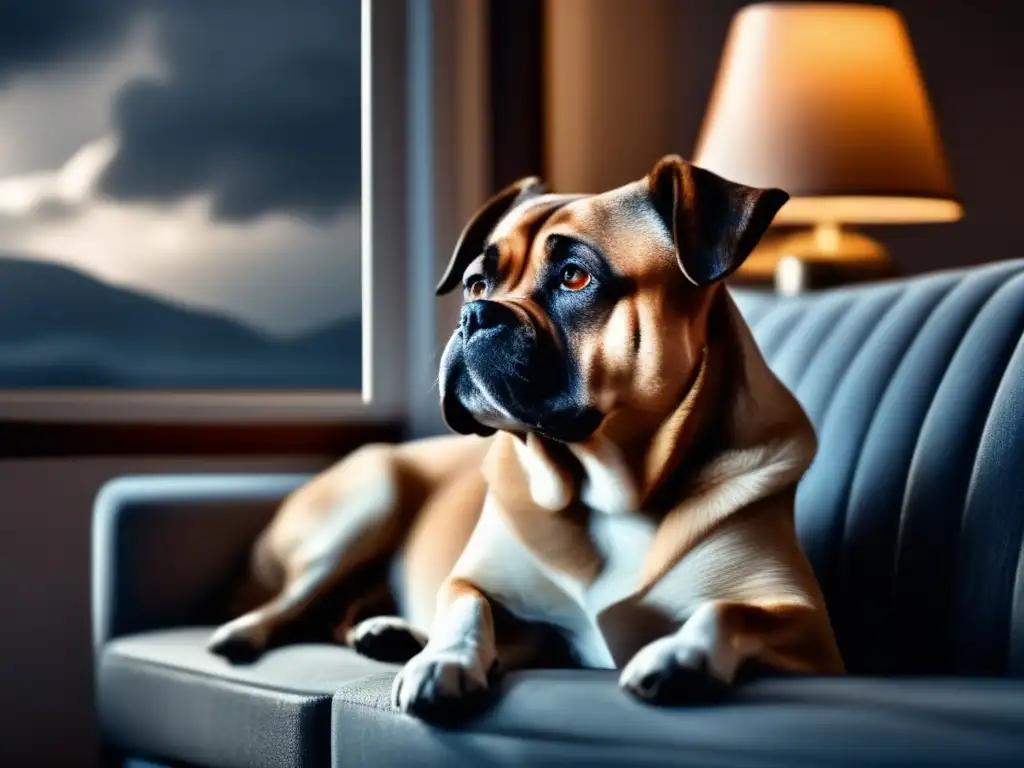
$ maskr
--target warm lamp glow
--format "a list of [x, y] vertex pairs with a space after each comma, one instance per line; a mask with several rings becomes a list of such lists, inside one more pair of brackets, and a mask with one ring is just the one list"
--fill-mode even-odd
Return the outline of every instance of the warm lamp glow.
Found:
[[963, 209], [956, 199], [935, 120], [908, 35], [899, 14], [888, 8], [842, 3], [826, 4], [763, 3], [745, 7], [734, 19], [694, 158], [696, 163], [733, 180], [757, 186], [783, 188], [793, 196], [776, 218], [777, 223], [899, 223], [957, 221]]
[[775, 219], [780, 223], [849, 222], [864, 224], [936, 223], [956, 221], [962, 217], [963, 211], [959, 202], [949, 199], [918, 197], [850, 196], [793, 197]]

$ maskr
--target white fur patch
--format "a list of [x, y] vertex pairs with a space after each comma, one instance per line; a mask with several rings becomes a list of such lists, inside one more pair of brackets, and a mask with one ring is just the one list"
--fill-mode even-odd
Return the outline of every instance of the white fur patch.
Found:
[[630, 472], [617, 446], [609, 440], [598, 435], [586, 444], [569, 444], [569, 448], [582, 464], [585, 474], [580, 499], [591, 509], [606, 514], [624, 514], [636, 511], [638, 505], [637, 490]]
[[701, 659], [706, 659], [709, 672], [725, 683], [731, 683], [741, 663], [761, 650], [761, 644], [756, 638], [744, 636], [731, 636], [722, 626], [717, 605], [709, 602], [698, 608], [673, 637], [675, 641], [675, 654], [678, 663], [684, 666], [699, 664]]
[[571, 500], [572, 489], [559, 472], [546, 461], [528, 444], [515, 439], [514, 443], [515, 451], [528, 478], [531, 499], [539, 506], [550, 511], [557, 511], [565, 508]]
[[391, 632], [403, 632], [418, 641], [421, 645], [425, 645], [428, 640], [427, 635], [414, 628], [410, 623], [400, 616], [373, 616], [362, 621], [354, 627], [350, 628], [346, 634], [345, 641], [348, 645], [355, 645], [367, 636]]
[[604, 560], [604, 567], [599, 576], [587, 591], [585, 602], [588, 613], [595, 617], [611, 605], [626, 597], [636, 586], [637, 578], [650, 547], [656, 528], [655, 522], [640, 514], [621, 514], [593, 516], [590, 521], [590, 536]]
[[433, 650], [449, 650], [464, 649], [468, 646], [477, 647], [489, 662], [494, 658], [493, 648], [490, 644], [490, 638], [483, 636], [481, 632], [483, 609], [481, 599], [474, 596], [464, 595], [447, 604], [438, 614], [431, 630], [427, 646]]
[[490, 498], [485, 502], [477, 527], [453, 571], [453, 575], [469, 580], [512, 613], [525, 621], [543, 621], [565, 629], [584, 664], [594, 668], [616, 668], [622, 660], [631, 656], [650, 636], [627, 630], [611, 645], [600, 628], [600, 620], [604, 611], [632, 593], [655, 529], [653, 522], [637, 514], [596, 515], [591, 518], [589, 534], [603, 559], [603, 569], [594, 583], [585, 584], [569, 574], [550, 568], [523, 545], [509, 528], [495, 501]]
[[534, 554], [523, 545], [509, 528], [495, 501], [489, 497], [485, 502], [480, 518], [468, 543], [453, 570], [453, 576], [467, 579], [516, 616], [525, 621], [542, 621], [561, 627], [572, 636], [573, 645], [586, 665], [597, 668], [615, 668], [614, 660], [592, 616], [586, 608], [587, 588], [570, 576], [547, 568]]
[[482, 631], [482, 600], [471, 596], [458, 597], [440, 612], [427, 645], [403, 667], [395, 678], [392, 689], [392, 707], [399, 711], [407, 712], [437, 705], [443, 706], [445, 701], [470, 695], [487, 689], [489, 672], [497, 657], [492, 638]]
[[705, 670], [723, 683], [731, 684], [741, 663], [761, 650], [761, 644], [754, 638], [730, 636], [721, 625], [717, 606], [712, 601], [702, 605], [676, 633], [658, 639], [641, 649], [624, 668], [620, 676], [620, 685], [636, 690], [643, 688], [641, 683], [651, 676], [662, 676], [667, 680], [680, 669]]

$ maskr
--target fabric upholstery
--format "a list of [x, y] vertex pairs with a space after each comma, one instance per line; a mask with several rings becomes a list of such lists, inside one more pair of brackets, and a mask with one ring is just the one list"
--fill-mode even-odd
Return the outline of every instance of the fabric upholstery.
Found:
[[1018, 260], [983, 267], [787, 299], [738, 291], [734, 294], [771, 366], [796, 394], [818, 430], [819, 454], [798, 490], [797, 527], [825, 592], [843, 655], [851, 672], [1024, 675], [1024, 572], [1021, 568], [1024, 490], [1024, 261]]
[[98, 691], [101, 727], [124, 748], [153, 759], [191, 765], [236, 767], [350, 765], [385, 766], [571, 765], [788, 766], [1018, 766], [1024, 745], [1024, 682], [987, 679], [919, 678], [772, 679], [751, 683], [728, 705], [680, 710], [649, 707], [633, 701], [617, 688], [615, 674], [604, 671], [530, 671], [509, 675], [494, 706], [468, 727], [441, 730], [390, 712], [390, 686], [397, 668], [367, 660], [344, 648], [319, 645], [294, 646], [273, 651], [253, 665], [232, 666], [202, 650], [210, 628], [192, 628], [139, 634], [113, 641], [103, 652]]
[[121, 748], [143, 756], [197, 765], [245, 768], [286, 768], [290, 766], [325, 766], [329, 764], [331, 700], [334, 693], [347, 684], [390, 668], [335, 647], [324, 645], [296, 645], [272, 651], [253, 664], [234, 666], [204, 650], [210, 627], [168, 630], [130, 635], [107, 644], [100, 658], [97, 698], [101, 728]]
[[213, 622], [228, 576], [243, 564], [249, 545], [283, 496], [304, 477], [131, 478], [106, 488], [97, 503], [94, 576], [99, 714], [105, 739], [144, 758], [201, 766], [456, 765], [930, 766], [1007, 766], [1024, 764], [1024, 680], [1024, 624], [1024, 260], [786, 299], [753, 290], [733, 292], [772, 368], [792, 388], [818, 429], [819, 454], [797, 492], [797, 528], [823, 586], [847, 666], [857, 676], [835, 679], [776, 679], [754, 682], [726, 705], [673, 711], [643, 707], [618, 691], [614, 674], [596, 671], [530, 671], [509, 676], [495, 706], [467, 728], [443, 731], [389, 711], [389, 690], [396, 668], [360, 659], [342, 647], [298, 646], [275, 651], [250, 667], [232, 667], [201, 650], [211, 628], [174, 629]]
[[704, 768], [813, 768], [923, 766], [973, 767], [1020, 766], [1024, 751], [1024, 682], [980, 679], [883, 679], [863, 678], [758, 680], [741, 690], [734, 701], [721, 706], [668, 709], [639, 704], [618, 689], [614, 671], [533, 671], [509, 675], [494, 707], [468, 727], [441, 730], [387, 711], [392, 674], [381, 674], [340, 690], [335, 698], [332, 726], [334, 765], [472, 767], [483, 765], [528, 766], [689, 766]]
[[101, 488], [94, 505], [92, 543], [92, 602], [94, 646], [98, 649], [107, 641], [120, 635], [152, 629], [221, 621], [228, 591], [247, 564], [251, 545], [285, 496], [307, 479], [307, 475], [279, 474], [254, 475], [200, 474], [131, 476], [114, 479]]

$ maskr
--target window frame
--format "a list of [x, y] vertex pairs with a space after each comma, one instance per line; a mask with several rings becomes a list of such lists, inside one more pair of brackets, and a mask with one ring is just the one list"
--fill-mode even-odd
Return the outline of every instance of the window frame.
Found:
[[[399, 277], [412, 272], [406, 248], [409, 201], [413, 193], [406, 181], [410, 168], [409, 137], [433, 116], [410, 112], [406, 63], [412, 38], [406, 0], [361, 0], [361, 195], [362, 391], [287, 390], [283, 391], [118, 389], [0, 389], [0, 423], [79, 423], [158, 425], [242, 424], [247, 425], [299, 424], [392, 423], [404, 419], [407, 412], [408, 329], [407, 294], [424, 288], [407, 286]], [[436, 168], [434, 172], [458, 172], [456, 168]], [[438, 0], [409, 0], [432, 6]]]

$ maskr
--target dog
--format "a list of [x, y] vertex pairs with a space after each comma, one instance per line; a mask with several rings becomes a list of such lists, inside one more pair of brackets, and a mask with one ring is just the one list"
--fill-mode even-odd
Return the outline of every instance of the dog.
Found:
[[[272, 598], [215, 631], [208, 648], [232, 659], [251, 657], [298, 636], [313, 624], [367, 656], [403, 664], [393, 684], [393, 708], [431, 721], [478, 709], [504, 669], [543, 666], [620, 669], [620, 687], [644, 702], [671, 704], [707, 699], [730, 690], [747, 670], [824, 675], [844, 673], [823, 597], [794, 530], [794, 489], [816, 454], [816, 433], [794, 396], [770, 371], [722, 281], [743, 264], [789, 195], [735, 183], [674, 156], [666, 156], [644, 178], [600, 195], [550, 194], [536, 177], [522, 179], [488, 200], [464, 229], [436, 292], [464, 291], [460, 320], [441, 357], [439, 384], [444, 420], [457, 435], [361, 448], [289, 496], [253, 550], [252, 577]], [[388, 565], [400, 553], [403, 566], [400, 589], [389, 588]]]

